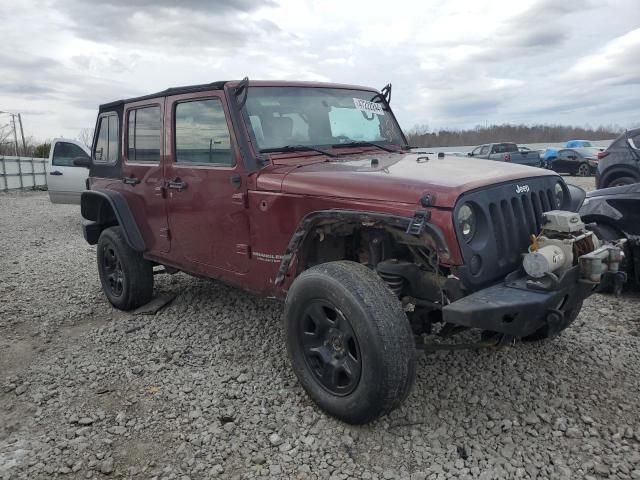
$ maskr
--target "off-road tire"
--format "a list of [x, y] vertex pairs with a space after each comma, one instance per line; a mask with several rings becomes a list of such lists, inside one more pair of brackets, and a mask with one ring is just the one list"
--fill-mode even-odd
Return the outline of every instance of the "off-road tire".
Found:
[[582, 307], [583, 303], [582, 301], [578, 301], [570, 310], [564, 310], [564, 316], [562, 324], [558, 330], [552, 333], [547, 326], [542, 327], [533, 333], [521, 339], [525, 342], [534, 342], [554, 338], [570, 326], [576, 319]]
[[[149, 302], [152, 297], [154, 280], [152, 264], [143, 258], [141, 254], [133, 250], [126, 241], [120, 226], [114, 226], [103, 230], [99, 238], [97, 246], [97, 266], [103, 290], [108, 299], [113, 306], [121, 310], [131, 310]], [[114, 273], [119, 267], [119, 272]], [[114, 277], [119, 279], [114, 281]], [[114, 264], [113, 268], [109, 267]]]
[[[347, 261], [336, 261], [315, 266], [304, 272], [294, 281], [287, 295], [284, 314], [287, 349], [293, 369], [299, 381], [312, 400], [325, 412], [350, 424], [364, 424], [386, 414], [401, 404], [410, 391], [415, 379], [416, 361], [415, 340], [408, 320], [399, 301], [377, 274], [361, 264]], [[359, 379], [352, 391], [341, 394], [330, 391], [323, 383], [303, 343], [309, 333], [305, 324], [315, 324], [308, 311], [316, 304], [327, 305], [326, 310], [336, 309], [339, 323], [346, 319], [354, 335], [361, 363]], [[331, 343], [324, 341], [323, 348], [331, 349]]]

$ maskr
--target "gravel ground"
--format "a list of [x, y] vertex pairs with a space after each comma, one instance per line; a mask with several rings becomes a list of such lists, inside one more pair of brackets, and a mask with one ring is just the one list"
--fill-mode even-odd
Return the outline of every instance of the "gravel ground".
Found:
[[597, 295], [588, 299], [574, 326], [552, 342], [518, 345], [498, 350], [443, 352], [421, 356], [415, 388], [400, 410], [365, 427], [351, 427], [321, 414], [304, 394], [287, 364], [279, 303], [259, 299], [217, 283], [181, 275], [157, 277], [157, 293], [177, 295], [169, 306], [154, 316], [131, 315], [112, 309], [101, 292], [95, 265], [95, 249], [82, 240], [78, 207], [50, 205], [46, 193], [25, 192], [0, 195], [0, 478], [258, 478], [410, 478], [414, 479], [475, 478], [601, 478], [640, 479], [640, 324], [637, 295], [627, 294], [621, 298]]

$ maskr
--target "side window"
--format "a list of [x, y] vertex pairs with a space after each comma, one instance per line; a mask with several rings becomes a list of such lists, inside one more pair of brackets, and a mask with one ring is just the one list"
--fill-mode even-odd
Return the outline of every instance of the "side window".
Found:
[[485, 155], [489, 153], [490, 146], [486, 145], [482, 147], [480, 151], [480, 155]]
[[479, 155], [481, 150], [481, 147], [476, 147], [476, 148], [472, 150], [472, 155]]
[[175, 109], [175, 155], [177, 163], [211, 164], [229, 166], [234, 166], [234, 161], [231, 149], [229, 132], [222, 103], [219, 99], [208, 99], [178, 103]]
[[567, 159], [569, 154], [569, 151], [567, 150], [560, 150], [559, 152], [558, 150], [557, 156], [558, 158]]
[[98, 128], [98, 133], [94, 155], [95, 161], [98, 163], [116, 163], [119, 155], [118, 143], [118, 117], [114, 113], [100, 118], [100, 122]]
[[127, 160], [135, 162], [159, 162], [160, 158], [161, 128], [160, 106], [151, 106], [129, 110], [128, 115]]
[[57, 142], [55, 145], [52, 160], [52, 166], [60, 166], [73, 167], [73, 159], [77, 157], [88, 157], [85, 151], [77, 145], [67, 142]]

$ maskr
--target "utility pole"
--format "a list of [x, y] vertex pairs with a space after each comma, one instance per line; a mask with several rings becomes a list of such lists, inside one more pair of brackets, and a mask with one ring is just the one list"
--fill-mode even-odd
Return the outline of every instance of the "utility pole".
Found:
[[27, 156], [26, 148], [26, 144], [24, 134], [23, 126], [20, 113], [17, 114], [20, 128], [22, 142], [23, 148], [23, 155]]
[[11, 114], [12, 119], [13, 133], [14, 139], [15, 155], [19, 157], [18, 148], [18, 144], [16, 128], [15, 115], [16, 114]]

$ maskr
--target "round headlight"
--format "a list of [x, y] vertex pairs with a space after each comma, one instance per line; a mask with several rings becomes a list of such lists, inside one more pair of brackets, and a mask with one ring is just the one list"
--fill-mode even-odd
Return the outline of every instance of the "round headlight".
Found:
[[472, 239], [475, 233], [476, 229], [476, 220], [474, 212], [472, 207], [468, 204], [463, 204], [459, 209], [457, 215], [457, 219], [458, 227], [465, 241], [468, 242]]
[[555, 192], [556, 208], [560, 209], [564, 203], [564, 190], [562, 184], [558, 181], [555, 185]]

